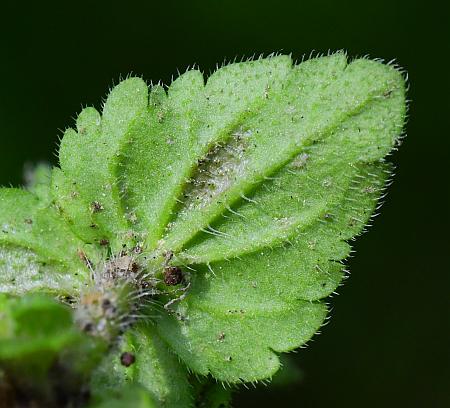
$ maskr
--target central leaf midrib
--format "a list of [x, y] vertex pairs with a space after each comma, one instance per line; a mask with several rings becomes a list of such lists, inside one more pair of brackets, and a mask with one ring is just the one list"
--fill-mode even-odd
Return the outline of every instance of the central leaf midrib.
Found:
[[[273, 166], [272, 168], [268, 168], [268, 172], [260, 177], [263, 179], [259, 183], [255, 182], [246, 183], [246, 184], [252, 186], [243, 192], [247, 194], [259, 188], [264, 182], [264, 177], [270, 177], [288, 164], [304, 149], [313, 144], [318, 132], [312, 134], [307, 143], [306, 143], [291, 152], [289, 157], [287, 157], [284, 161], [279, 163], [278, 166]], [[353, 110], [344, 115], [336, 122], [330, 125], [321, 132], [322, 136], [320, 140], [324, 140], [330, 136], [338, 127], [370, 106], [376, 99], [379, 95], [369, 95], [366, 100]], [[202, 233], [201, 228], [190, 235], [191, 236], [184, 237], [183, 241], [176, 240], [177, 245], [169, 247], [171, 251], [180, 251], [188, 245], [197, 235]], [[214, 215], [203, 224], [203, 228], [208, 224], [212, 223], [220, 217], [221, 213]], [[227, 203], [230, 207], [243, 199], [236, 195]], [[217, 199], [211, 203], [215, 204], [221, 196], [220, 195]], [[331, 86], [331, 82], [328, 86]]]
[[[204, 145], [192, 155], [193, 160], [187, 163], [180, 179], [185, 180], [192, 178], [196, 171], [198, 166], [198, 160], [206, 156], [216, 143], [221, 142], [227, 142], [232, 136], [232, 132], [246, 121], [259, 114], [262, 108], [267, 104], [268, 100], [262, 97], [255, 99], [254, 103], [246, 107], [236, 115], [235, 119], [227, 125], [217, 131], [214, 137], [210, 138], [208, 143]], [[169, 211], [161, 211], [161, 214], [169, 214], [166, 220], [160, 224], [167, 225], [176, 219], [183, 204], [179, 204], [182, 199], [188, 185], [185, 181], [173, 185], [172, 194], [168, 195], [171, 199], [166, 203], [165, 207]], [[190, 139], [195, 147], [196, 137], [199, 130], [198, 126], [201, 126], [201, 121], [196, 120], [195, 126], [189, 126]], [[162, 229], [156, 241], [161, 240], [164, 236], [164, 227]], [[149, 250], [156, 249], [150, 246]], [[282, 92], [281, 86], [279, 92]], [[206, 87], [202, 90], [206, 91]], [[206, 98], [206, 94], [202, 95]], [[198, 107], [195, 111], [199, 111]]]
[[288, 302], [277, 300], [279, 304], [277, 307], [269, 308], [263, 308], [256, 304], [251, 305], [251, 307], [242, 306], [236, 307], [229, 305], [212, 302], [210, 298], [204, 301], [197, 299], [188, 302], [189, 307], [210, 315], [221, 315], [223, 319], [228, 319], [237, 316], [244, 318], [257, 318], [261, 317], [266, 318], [269, 314], [271, 318], [275, 314], [282, 315], [294, 310], [298, 310], [298, 308], [310, 305], [324, 305], [324, 303], [320, 301], [311, 301], [300, 297], [296, 297]]

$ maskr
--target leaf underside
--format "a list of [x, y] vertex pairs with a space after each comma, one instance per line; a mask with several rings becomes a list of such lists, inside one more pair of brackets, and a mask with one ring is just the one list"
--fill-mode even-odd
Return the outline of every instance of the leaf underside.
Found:
[[[93, 108], [85, 108], [78, 117], [75, 129], [66, 130], [60, 146], [60, 168], [53, 169], [46, 189], [40, 185], [40, 192], [11, 189], [0, 189], [0, 291], [19, 293], [37, 289], [66, 294], [77, 294], [90, 277], [83, 257], [97, 263], [125, 247], [140, 245], [151, 270], [167, 252], [173, 252], [173, 265], [179, 265], [190, 278], [191, 286], [185, 299], [173, 304], [173, 315], [155, 309], [154, 329], [131, 332], [125, 341], [142, 343], [137, 352], [145, 358], [165, 354], [156, 350], [166, 343], [191, 371], [227, 382], [255, 381], [272, 376], [279, 367], [278, 353], [292, 350], [307, 342], [323, 323], [327, 310], [322, 299], [336, 290], [346, 272], [342, 262], [350, 253], [349, 241], [363, 231], [373, 213], [391, 170], [383, 158], [391, 152], [401, 134], [405, 115], [404, 80], [396, 68], [363, 58], [348, 62], [343, 52], [294, 64], [289, 56], [278, 56], [223, 66], [206, 80], [198, 70], [186, 71], [165, 90], [160, 85], [149, 88], [141, 78], [128, 78], [112, 89], [101, 114]], [[141, 385], [147, 373], [137, 368], [133, 375]], [[175, 382], [183, 389], [183, 379]], [[7, 261], [20, 255], [20, 261]]]

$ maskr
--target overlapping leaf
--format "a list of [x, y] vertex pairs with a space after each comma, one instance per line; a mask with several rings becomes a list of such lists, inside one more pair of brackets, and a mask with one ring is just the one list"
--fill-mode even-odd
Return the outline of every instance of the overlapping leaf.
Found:
[[[92, 393], [100, 396], [113, 394], [120, 388], [125, 389], [130, 385], [142, 387], [157, 402], [157, 406], [163, 408], [189, 407], [192, 403], [191, 387], [187, 380], [186, 368], [182, 366], [174, 353], [168, 350], [167, 346], [159, 337], [151, 326], [141, 326], [132, 329], [122, 337], [119, 347], [113, 349], [96, 371], [92, 380]], [[128, 367], [121, 364], [120, 357], [122, 353], [131, 353], [136, 361]]]
[[[362, 58], [349, 63], [342, 52], [295, 65], [287, 55], [230, 65], [220, 69], [205, 82], [199, 70], [188, 71], [172, 83], [167, 92], [158, 85], [148, 91], [142, 79], [128, 78], [112, 90], [101, 115], [93, 107], [83, 110], [77, 120], [77, 130], [67, 130], [60, 145], [60, 168], [52, 171], [50, 195], [6, 189], [0, 191], [0, 265], [2, 290], [18, 292], [40, 287], [62, 292], [77, 291], [90, 274], [82, 259], [95, 263], [139, 243], [149, 273], [161, 274], [167, 253], [173, 253], [172, 264], [180, 266], [191, 285], [186, 297], [172, 305], [172, 313], [160, 312], [152, 333], [140, 334], [140, 354], [154, 355], [158, 344], [167, 343], [191, 370], [228, 382], [253, 381], [271, 376], [279, 368], [278, 353], [292, 350], [306, 342], [321, 326], [327, 309], [321, 300], [336, 289], [345, 273], [340, 262], [350, 253], [347, 241], [361, 232], [373, 212], [390, 170], [383, 158], [392, 150], [402, 130], [405, 113], [403, 77], [392, 67]], [[136, 367], [137, 383], [154, 382]], [[145, 335], [154, 338], [155, 343], [145, 341]], [[3, 260], [20, 257], [20, 261]]]

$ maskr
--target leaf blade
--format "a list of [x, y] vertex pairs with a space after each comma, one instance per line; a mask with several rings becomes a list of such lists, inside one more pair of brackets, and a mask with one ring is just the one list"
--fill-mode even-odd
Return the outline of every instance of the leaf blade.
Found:
[[[107, 394], [119, 387], [125, 387], [131, 384], [140, 386], [158, 402], [158, 406], [170, 408], [187, 407], [192, 404], [192, 397], [185, 368], [181, 366], [175, 355], [168, 350], [167, 346], [161, 339], [152, 327], [141, 324], [125, 334], [121, 340], [119, 346], [108, 355], [94, 374], [92, 381], [93, 390], [94, 394]], [[120, 357], [123, 352], [132, 353], [136, 360], [131, 366], [127, 367], [120, 363]]]

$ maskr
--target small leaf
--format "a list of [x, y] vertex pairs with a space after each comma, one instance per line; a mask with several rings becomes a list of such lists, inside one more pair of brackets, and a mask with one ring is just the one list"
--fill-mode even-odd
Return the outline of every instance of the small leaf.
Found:
[[61, 394], [80, 393], [86, 378], [99, 360], [104, 350], [104, 344], [81, 333], [73, 324], [72, 314], [69, 308], [59, 304], [52, 299], [39, 295], [27, 296], [16, 299], [0, 294], [0, 369], [4, 375], [4, 379], [12, 388], [15, 392], [12, 398], [18, 397], [20, 401], [32, 400], [40, 403], [44, 406], [54, 406]]
[[115, 390], [107, 395], [103, 396], [100, 400], [89, 405], [90, 408], [159, 408], [159, 406], [153, 399], [145, 388], [136, 385]]
[[[190, 388], [187, 378], [187, 371], [179, 362], [177, 358], [160, 338], [153, 328], [141, 325], [130, 330], [122, 337], [119, 347], [115, 348], [105, 358], [102, 364], [96, 371], [93, 378], [93, 394], [105, 394], [118, 388], [127, 386], [131, 384], [142, 386], [158, 403], [158, 407], [187, 407], [191, 405], [192, 399]], [[129, 363], [120, 360], [129, 356]]]

